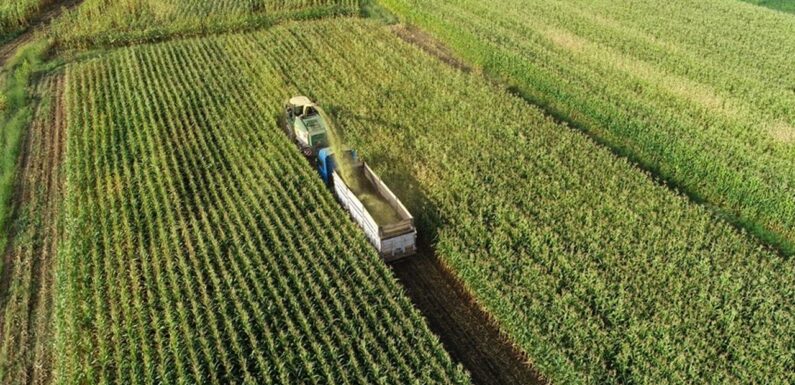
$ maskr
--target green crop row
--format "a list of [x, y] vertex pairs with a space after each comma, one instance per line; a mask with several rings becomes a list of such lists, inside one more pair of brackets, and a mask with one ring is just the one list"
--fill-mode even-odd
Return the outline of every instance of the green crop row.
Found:
[[279, 127], [275, 117], [286, 97], [277, 62], [257, 58], [261, 45], [278, 49], [302, 38], [313, 39], [324, 33], [343, 34], [345, 30], [329, 31], [329, 24], [303, 24], [276, 31], [119, 49], [102, 58], [68, 66], [66, 91], [68, 127], [66, 163], [65, 241], [58, 260], [55, 329], [56, 384], [149, 384], [160, 383], [231, 384], [466, 384], [467, 374], [455, 366], [374, 250]]
[[383, 0], [384, 4], [407, 22], [417, 24], [454, 49], [464, 59], [508, 83], [529, 100], [543, 106], [551, 114], [586, 131], [700, 201], [707, 202], [739, 224], [789, 254], [795, 253], [795, 126], [795, 72], [791, 70], [795, 53], [795, 31], [792, 16], [753, 8], [735, 1], [709, 0], [573, 1], [508, 0], [496, 5], [480, 0]]
[[795, 263], [769, 250], [682, 195], [678, 195], [579, 132], [553, 122], [541, 112], [477, 75], [458, 72], [420, 52], [371, 22], [324, 22], [307, 31], [301, 24], [278, 30], [282, 44], [272, 44], [259, 34], [236, 37], [235, 49], [222, 51], [229, 56], [243, 55], [246, 64], [237, 71], [257, 89], [265, 86], [271, 66], [277, 66], [288, 91], [284, 95], [307, 94], [321, 102], [344, 131], [348, 142], [373, 166], [417, 218], [421, 237], [436, 241], [437, 253], [541, 373], [557, 384], [660, 383], [754, 383], [787, 384], [795, 381], [791, 348], [795, 342]]
[[51, 33], [57, 44], [70, 48], [87, 48], [97, 46], [113, 46], [160, 40], [175, 36], [195, 35], [203, 33], [242, 30], [268, 25], [286, 19], [308, 19], [326, 16], [351, 15], [359, 13], [359, 0], [217, 0], [207, 1], [189, 0], [165, 1], [145, 0], [86, 0], [76, 9], [66, 14], [53, 25]]
[[0, 4], [0, 42], [3, 42], [5, 36], [19, 31], [27, 26], [32, 17], [36, 15], [42, 6], [50, 2], [47, 0], [3, 0]]

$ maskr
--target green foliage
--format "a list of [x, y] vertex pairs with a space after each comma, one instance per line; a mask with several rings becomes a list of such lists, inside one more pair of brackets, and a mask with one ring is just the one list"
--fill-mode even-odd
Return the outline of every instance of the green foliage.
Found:
[[391, 25], [397, 23], [398, 21], [397, 17], [390, 12], [379, 4], [378, 4], [376, 0], [361, 0], [361, 16], [364, 17], [379, 20], [385, 24]]
[[795, 71], [791, 71], [795, 48], [792, 16], [753, 8], [737, 2], [716, 0], [566, 1], [508, 0], [496, 5], [480, 0], [447, 1], [431, 0], [385, 0], [381, 2], [409, 23], [417, 24], [454, 49], [460, 56], [516, 88], [524, 96], [556, 116], [582, 129], [683, 190], [697, 200], [707, 202], [734, 221], [790, 254], [795, 253], [795, 117]]
[[142, 384], [164, 383], [351, 384], [467, 384], [467, 375], [452, 362], [374, 250], [280, 128], [275, 119], [287, 97], [276, 63], [289, 63], [265, 57], [266, 49], [287, 50], [306, 39], [351, 37], [346, 29], [336, 30], [329, 24], [302, 23], [252, 35], [231, 35], [115, 50], [104, 57], [67, 66], [68, 138], [66, 160], [66, 240], [58, 262], [56, 320], [56, 384], [93, 383]]
[[[235, 73], [240, 82], [252, 88], [241, 90], [237, 100], [257, 100], [270, 108], [273, 116], [288, 96], [304, 93], [329, 110], [351, 146], [357, 149], [416, 216], [422, 237], [437, 241], [437, 253], [542, 373], [558, 384], [665, 383], [793, 383], [791, 347], [795, 344], [795, 267], [791, 260], [772, 253], [706, 210], [671, 191], [578, 132], [555, 123], [522, 100], [492, 86], [477, 75], [462, 74], [400, 42], [378, 23], [359, 21], [328, 21], [312, 25], [297, 24], [263, 33], [228, 36], [167, 46], [186, 50], [199, 45], [182, 56], [150, 51], [148, 57], [173, 57], [185, 68], [214, 68], [219, 73]], [[257, 112], [229, 117], [236, 120], [265, 116], [269, 113]], [[206, 57], [224, 57], [223, 67]], [[151, 68], [168, 68], [162, 60], [151, 64]], [[259, 132], [256, 122], [249, 122], [247, 130]], [[252, 168], [268, 168], [261, 163], [252, 162]]]
[[115, 46], [139, 42], [156, 41], [175, 36], [186, 36], [217, 32], [242, 30], [269, 25], [285, 19], [309, 19], [327, 16], [350, 15], [359, 13], [359, 0], [330, 0], [308, 1], [274, 0], [214, 0], [210, 1], [180, 0], [166, 2], [151, 0], [86, 0], [76, 9], [68, 13], [54, 23], [51, 34], [60, 45], [72, 48], [85, 48], [97, 46]]
[[0, 4], [0, 43], [4, 40], [4, 35], [10, 35], [28, 26], [29, 21], [40, 11], [41, 7], [49, 3], [49, 0], [3, 0]]
[[789, 0], [741, 0], [749, 3], [785, 12], [795, 13], [795, 1]]
[[32, 110], [31, 101], [28, 95], [31, 76], [41, 65], [41, 58], [48, 46], [46, 42], [35, 42], [22, 47], [14, 57], [6, 63], [3, 70], [0, 74], [0, 217], [0, 252], [4, 251], [8, 237], [10, 208], [16, 177], [21, 139], [32, 118]]

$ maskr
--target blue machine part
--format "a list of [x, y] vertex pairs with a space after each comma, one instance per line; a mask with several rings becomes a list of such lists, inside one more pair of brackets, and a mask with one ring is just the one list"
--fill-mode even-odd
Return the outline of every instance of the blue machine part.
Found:
[[[329, 147], [319, 149], [317, 157], [317, 163], [318, 171], [323, 181], [327, 184], [331, 183], [333, 173], [336, 168], [336, 164], [334, 158], [334, 151]], [[358, 158], [356, 151], [352, 150], [345, 150], [346, 156], [350, 156], [354, 160]]]

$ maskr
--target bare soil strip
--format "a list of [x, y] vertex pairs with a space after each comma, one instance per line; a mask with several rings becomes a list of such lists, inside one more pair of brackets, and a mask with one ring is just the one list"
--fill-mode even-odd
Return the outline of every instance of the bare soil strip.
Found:
[[431, 329], [441, 340], [445, 348], [454, 360], [464, 366], [470, 372], [474, 385], [526, 385], [546, 384], [532, 368], [522, 352], [516, 349], [501, 333], [489, 315], [484, 312], [437, 257], [425, 247], [419, 254], [395, 263], [391, 267], [406, 290], [409, 296], [428, 321]]
[[79, 4], [82, 0], [65, 0], [61, 1], [54, 1], [45, 7], [36, 18], [31, 21], [31, 24], [25, 31], [15, 38], [0, 46], [0, 68], [4, 65], [6, 61], [12, 57], [19, 47], [32, 40], [37, 32], [42, 30], [48, 26], [52, 20], [60, 16], [63, 11], [73, 8]]
[[63, 101], [64, 75], [55, 75], [42, 79], [36, 93], [41, 99], [22, 151], [22, 164], [18, 187], [15, 195], [16, 213], [12, 229], [12, 236], [5, 254], [5, 262], [0, 290], [0, 367], [0, 384], [47, 384], [51, 381], [52, 363], [51, 350], [54, 271], [59, 238], [62, 232], [59, 216], [63, 194], [64, 176], [61, 167], [64, 154], [65, 114]]

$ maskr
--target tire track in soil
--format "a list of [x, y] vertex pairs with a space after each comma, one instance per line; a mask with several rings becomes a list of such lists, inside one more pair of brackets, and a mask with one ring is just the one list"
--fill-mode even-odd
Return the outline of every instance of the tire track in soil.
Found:
[[30, 24], [20, 35], [0, 46], [0, 68], [12, 57], [19, 47], [33, 40], [37, 32], [42, 31], [50, 24], [50, 22], [60, 16], [64, 10], [68, 10], [77, 6], [83, 0], [65, 0], [63, 1], [54, 1], [44, 7], [39, 14], [32, 20]]
[[[498, 326], [488, 313], [482, 309], [428, 245], [422, 245], [418, 254], [390, 265], [415, 305], [426, 318], [432, 330], [441, 340], [445, 348], [455, 361], [461, 364], [470, 372], [474, 385], [540, 385], [548, 383], [530, 364], [525, 354], [511, 343], [500, 331]], [[420, 29], [410, 25], [397, 24], [388, 27], [397, 37], [417, 47], [451, 67], [466, 73], [472, 73], [474, 69], [460, 59], [447, 47]]]
[[51, 350], [54, 274], [58, 243], [61, 233], [61, 224], [59, 217], [63, 194], [64, 176], [61, 166], [65, 148], [65, 115], [63, 95], [66, 76], [61, 74], [43, 78], [36, 93], [43, 99], [49, 99], [49, 103], [39, 103], [33, 122], [23, 144], [21, 159], [21, 171], [14, 197], [15, 213], [11, 229], [12, 234], [4, 256], [5, 261], [0, 286], [0, 354], [0, 384], [47, 384], [51, 382], [52, 366], [52, 354]]
[[541, 385], [546, 383], [542, 378], [530, 365], [524, 354], [513, 346], [501, 333], [492, 319], [474, 300], [438, 258], [426, 247], [421, 247], [418, 254], [390, 264], [390, 266], [405, 289], [408, 296], [425, 317], [431, 329], [440, 339], [443, 345], [455, 362], [462, 364], [470, 373], [473, 383], [477, 385]]

